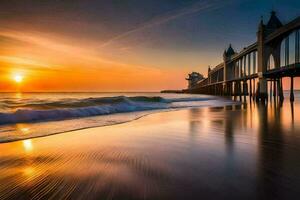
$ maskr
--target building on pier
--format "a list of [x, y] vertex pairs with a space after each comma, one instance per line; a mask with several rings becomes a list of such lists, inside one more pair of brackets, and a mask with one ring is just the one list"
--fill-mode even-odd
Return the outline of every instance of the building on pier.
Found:
[[194, 88], [197, 84], [197, 83], [203, 79], [204, 79], [204, 76], [201, 74], [197, 72], [193, 72], [189, 74], [188, 73], [188, 78], [185, 79], [188, 81], [188, 89], [190, 89]]
[[[254, 97], [258, 100], [265, 101], [268, 97], [268, 89], [272, 93], [274, 97], [278, 97], [283, 101], [282, 82], [282, 77], [291, 77], [291, 89], [293, 88], [293, 78], [300, 75], [300, 17], [299, 17], [284, 25], [273, 10], [267, 23], [261, 19], [258, 26], [256, 42], [246, 47], [240, 52], [235, 51], [231, 44], [223, 53], [223, 62], [213, 68], [209, 68], [207, 78], [202, 79], [195, 84], [189, 84], [189, 88], [184, 92], [193, 93], [203, 93], [219, 95], [242, 96], [248, 95]], [[291, 90], [291, 100], [293, 100], [293, 94]]]

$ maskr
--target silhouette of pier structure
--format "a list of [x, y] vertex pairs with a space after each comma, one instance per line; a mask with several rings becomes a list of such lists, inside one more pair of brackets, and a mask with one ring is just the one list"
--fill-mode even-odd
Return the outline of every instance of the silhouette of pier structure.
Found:
[[237, 97], [248, 96], [259, 101], [265, 101], [272, 97], [284, 101], [282, 81], [282, 77], [290, 77], [291, 81], [290, 90], [290, 101], [294, 101], [294, 77], [300, 76], [300, 16], [288, 23], [283, 25], [276, 15], [272, 10], [269, 21], [265, 24], [262, 18], [259, 24], [257, 34], [257, 41], [245, 48], [238, 54], [231, 45], [224, 51], [223, 58], [223, 62], [213, 68], [209, 67], [207, 78], [202, 79], [187, 89], [182, 91], [186, 93], [196, 93], [216, 95], [233, 96]]

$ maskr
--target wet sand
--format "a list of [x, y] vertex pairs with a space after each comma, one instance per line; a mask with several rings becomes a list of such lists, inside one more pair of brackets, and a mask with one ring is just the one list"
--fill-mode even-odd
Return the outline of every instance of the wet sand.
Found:
[[168, 112], [156, 113], [128, 123], [105, 127], [93, 128], [40, 138], [0, 144], [0, 199], [296, 199], [300, 194], [300, 103], [290, 104], [287, 100], [282, 106], [268, 103], [268, 107], [258, 104], [250, 104], [211, 108], [197, 108]]

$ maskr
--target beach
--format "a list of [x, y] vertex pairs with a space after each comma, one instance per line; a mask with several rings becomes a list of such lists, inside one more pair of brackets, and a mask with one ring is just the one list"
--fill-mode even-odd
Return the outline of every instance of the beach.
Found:
[[63, 133], [55, 135], [0, 144], [0, 199], [296, 199], [300, 193], [300, 162], [299, 158], [300, 148], [300, 118], [298, 114], [300, 110], [299, 98], [295, 103], [291, 104], [286, 100], [283, 105], [269, 102], [267, 106], [251, 102], [232, 105], [210, 107], [188, 108], [164, 112], [157, 112], [125, 123], [108, 126], [91, 128]]
[[1, 0], [0, 15], [0, 200], [295, 200], [300, 198], [300, 0], [277, 1], [273, 0], [258, 1], [190, 0], [31, 0]]

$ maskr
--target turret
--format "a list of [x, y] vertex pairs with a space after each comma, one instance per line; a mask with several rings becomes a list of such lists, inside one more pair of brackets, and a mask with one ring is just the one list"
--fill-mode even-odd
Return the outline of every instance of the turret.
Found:
[[227, 50], [224, 51], [223, 56], [224, 61], [225, 61], [229, 60], [232, 56], [236, 54], [235, 50], [233, 49], [231, 44], [230, 44]]
[[257, 50], [258, 56], [257, 54], [258, 64], [258, 72], [263, 73], [265, 72], [266, 68], [264, 63], [265, 63], [263, 59], [264, 59], [264, 55], [265, 49], [264, 41], [266, 36], [266, 25], [264, 25], [263, 18], [261, 15], [261, 19], [258, 26], [257, 37]]
[[265, 26], [263, 21], [263, 17], [262, 15], [258, 26], [258, 32], [264, 32], [265, 28]]
[[273, 15], [274, 16], [275, 16], [273, 12], [272, 12], [271, 17], [269, 21], [267, 26], [264, 25], [263, 19], [262, 16], [259, 24], [257, 34], [257, 52], [258, 74], [259, 82], [257, 85], [257, 92], [256, 96], [257, 100], [265, 101], [265, 100], [267, 97], [267, 81], [265, 77], [262, 74], [266, 72], [265, 49], [265, 39], [266, 35], [270, 33], [270, 27], [273, 27], [270, 25], [274, 23], [274, 18], [273, 16], [273, 19], [271, 19]]
[[269, 20], [265, 27], [266, 29], [266, 34], [269, 34], [281, 27], [283, 26], [281, 22], [276, 15], [276, 12], [275, 11], [271, 11], [271, 15]]

